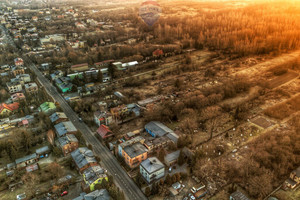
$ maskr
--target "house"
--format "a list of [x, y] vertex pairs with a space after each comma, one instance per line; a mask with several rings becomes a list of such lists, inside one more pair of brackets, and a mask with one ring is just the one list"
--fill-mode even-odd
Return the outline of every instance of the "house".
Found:
[[61, 122], [65, 122], [69, 120], [68, 119], [64, 112], [56, 112], [54, 113], [49, 117], [51, 121], [53, 124], [57, 124]]
[[290, 173], [290, 177], [285, 181], [285, 185], [290, 188], [293, 189], [297, 187], [300, 183], [300, 167], [298, 167], [298, 168]]
[[68, 134], [74, 134], [78, 131], [77, 130], [71, 121], [64, 121], [66, 122], [61, 122], [55, 125], [54, 126], [58, 138], [64, 136]]
[[64, 136], [58, 139], [59, 145], [61, 148], [64, 155], [65, 156], [69, 155], [72, 152], [77, 149], [79, 145], [78, 142], [77, 138], [73, 134], [69, 134]]
[[180, 153], [180, 150], [178, 150], [176, 151], [168, 154], [164, 157], [164, 161], [167, 166], [171, 166], [175, 164], [176, 163], [177, 163]]
[[139, 106], [144, 107], [148, 105], [148, 104], [152, 104], [161, 100], [162, 100], [163, 97], [159, 95], [160, 96], [156, 96], [142, 100], [137, 102]]
[[149, 152], [154, 150], [157, 149], [164, 147], [166, 147], [171, 141], [168, 137], [164, 136], [159, 138], [154, 138], [152, 137], [146, 138], [146, 140], [144, 144], [148, 150]]
[[179, 137], [178, 135], [174, 133], [174, 131], [169, 128], [161, 123], [156, 121], [152, 121], [145, 125], [145, 130], [153, 137], [160, 137], [165, 136], [172, 140], [175, 143], [177, 143]]
[[118, 154], [121, 158], [123, 155], [123, 150], [125, 147], [133, 144], [139, 142], [142, 144], [143, 144], [145, 140], [142, 136], [138, 136], [132, 139], [122, 143], [118, 145]]
[[49, 115], [56, 111], [56, 107], [54, 103], [52, 102], [43, 102], [45, 103], [41, 104], [39, 108], [40, 112], [42, 112], [48, 115]]
[[16, 76], [16, 77], [20, 82], [23, 86], [26, 82], [27, 83], [31, 81], [31, 78], [29, 74], [19, 74], [17, 75]]
[[71, 156], [73, 160], [75, 163], [76, 167], [79, 171], [81, 173], [86, 169], [90, 167], [98, 165], [97, 160], [96, 160], [92, 151], [85, 147], [82, 147], [75, 150], [76, 151], [71, 152]]
[[103, 179], [104, 179], [107, 181], [108, 181], [108, 177], [107, 176], [104, 172], [104, 169], [102, 168], [98, 165], [90, 167], [83, 171], [83, 175], [84, 181], [83, 190], [86, 191], [86, 190], [93, 191], [95, 190], [95, 185], [97, 184], [101, 184]]
[[37, 161], [37, 157], [36, 153], [31, 154], [24, 157], [16, 159], [15, 161], [17, 169], [18, 168], [23, 168], [36, 162]]
[[126, 146], [123, 150], [122, 153], [124, 159], [126, 163], [130, 168], [134, 168], [138, 166], [139, 166], [142, 161], [147, 159], [147, 155], [148, 155], [147, 151], [148, 151], [146, 147], [142, 144], [138, 142], [131, 145]]
[[238, 190], [236, 191], [235, 192], [231, 194], [229, 199], [232, 200], [250, 200], [247, 196]]
[[19, 74], [24, 74], [25, 72], [23, 67], [19, 66], [16, 66], [11, 69], [11, 70], [14, 76], [17, 76]]
[[117, 107], [111, 108], [111, 110], [110, 111], [113, 117], [113, 119], [116, 119], [114, 120], [118, 119], [123, 115], [124, 115], [128, 114], [128, 110], [127, 106], [123, 104], [124, 105], [121, 105]]
[[36, 93], [38, 91], [38, 87], [36, 83], [34, 82], [26, 84], [25, 85], [25, 90], [27, 94]]
[[15, 65], [18, 66], [23, 66], [24, 64], [24, 62], [22, 58], [15, 58], [14, 61]]
[[0, 106], [0, 115], [10, 114], [11, 113], [17, 110], [18, 110], [19, 106], [19, 103], [18, 102], [14, 102], [16, 103], [8, 104], [2, 103]]
[[12, 95], [11, 94], [11, 98], [13, 102], [19, 102], [26, 99], [25, 95], [22, 93], [16, 93]]
[[42, 63], [41, 65], [41, 69], [44, 71], [49, 70], [50, 66], [50, 63]]
[[18, 81], [14, 82], [10, 82], [6, 83], [7, 87], [9, 91], [9, 93], [14, 93], [21, 92], [22, 90], [22, 86], [20, 82]]
[[66, 77], [60, 77], [56, 79], [55, 78], [55, 83], [58, 88], [64, 93], [72, 91], [73, 84], [69, 82], [70, 80], [70, 78]]
[[88, 63], [82, 63], [84, 64], [79, 64], [71, 66], [71, 71], [76, 71], [81, 72], [85, 71], [89, 69]]
[[54, 80], [58, 78], [63, 77], [64, 73], [60, 70], [56, 70], [54, 73], [50, 74], [51, 80]]
[[48, 157], [48, 155], [51, 151], [49, 147], [47, 146], [43, 146], [45, 147], [42, 147], [38, 149], [36, 149], [36, 152], [37, 158], [41, 158]]
[[97, 130], [97, 132], [102, 139], [104, 139], [114, 136], [113, 134], [108, 127], [102, 124]]
[[72, 200], [110, 200], [111, 198], [107, 190], [105, 189], [99, 189], [101, 190], [96, 190], [88, 194], [84, 193], [81, 193], [80, 196]]
[[54, 145], [55, 135], [54, 131], [51, 129], [47, 132], [47, 140], [48, 140], [50, 144]]
[[144, 178], [147, 182], [148, 184], [160, 179], [160, 178], [164, 177], [165, 173], [165, 166], [155, 157], [151, 157], [141, 162], [140, 167], [140, 173]]
[[103, 111], [105, 112], [97, 111], [94, 114], [94, 122], [99, 126], [103, 125], [102, 124], [107, 126], [111, 124], [113, 119], [112, 120], [112, 115], [110, 113]]

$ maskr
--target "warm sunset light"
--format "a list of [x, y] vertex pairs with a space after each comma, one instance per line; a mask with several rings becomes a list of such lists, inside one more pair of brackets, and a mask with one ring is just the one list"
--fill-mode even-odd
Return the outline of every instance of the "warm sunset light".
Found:
[[300, 200], [300, 0], [68, 0], [0, 0], [0, 186], [0, 200], [197, 200]]

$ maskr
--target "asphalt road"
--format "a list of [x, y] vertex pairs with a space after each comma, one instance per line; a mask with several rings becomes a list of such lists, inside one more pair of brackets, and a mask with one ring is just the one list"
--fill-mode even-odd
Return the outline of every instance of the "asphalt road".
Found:
[[[79, 118], [77, 115], [68, 104], [65, 100], [47, 78], [46, 79], [43, 75], [33, 63], [30, 59], [26, 57], [22, 57], [26, 64], [36, 75], [39, 81], [43, 86], [47, 92], [54, 100], [60, 104], [60, 106], [67, 116], [73, 123], [76, 128], [81, 131], [87, 143], [93, 145], [93, 150], [95, 155], [100, 157], [102, 162], [104, 166], [113, 177], [116, 183], [124, 193], [128, 200], [145, 200], [147, 199], [140, 189], [127, 174], [120, 165], [117, 160], [104, 145], [101, 144], [99, 140], [95, 137], [93, 133], [90, 129], [84, 122], [80, 122]], [[8, 34], [7, 30], [4, 27], [0, 26], [2, 30], [6, 33], [8, 43], [9, 43], [13, 46], [15, 46], [14, 42]]]

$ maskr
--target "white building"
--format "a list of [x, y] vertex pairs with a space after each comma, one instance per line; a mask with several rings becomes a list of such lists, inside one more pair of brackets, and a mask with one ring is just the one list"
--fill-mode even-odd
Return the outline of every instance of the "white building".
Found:
[[140, 165], [140, 172], [141, 174], [145, 179], [148, 183], [152, 183], [153, 181], [158, 180], [163, 177], [164, 177], [165, 173], [165, 168], [164, 164], [159, 161], [156, 157], [152, 157], [143, 161]]

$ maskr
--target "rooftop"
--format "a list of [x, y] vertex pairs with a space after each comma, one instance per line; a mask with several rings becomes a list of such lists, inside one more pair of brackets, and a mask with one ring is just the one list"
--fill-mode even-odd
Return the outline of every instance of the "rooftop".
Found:
[[72, 133], [77, 131], [77, 130], [71, 121], [65, 121], [67, 122], [62, 122], [54, 126], [56, 130], [56, 131], [59, 136], [60, 137], [68, 133]]
[[49, 117], [52, 123], [58, 120], [59, 119], [68, 119], [64, 112], [56, 112], [54, 113]]
[[50, 150], [48, 146], [45, 146], [36, 150], [36, 154], [42, 154], [49, 151]]
[[78, 142], [78, 139], [74, 136], [76, 135], [70, 134], [67, 135], [59, 138], [58, 141], [61, 147], [62, 147], [72, 142]]
[[19, 158], [15, 160], [16, 164], [17, 164], [30, 160], [34, 159], [38, 156], [37, 155], [36, 153], [32, 154], [31, 154], [21, 158]]
[[163, 124], [157, 121], [153, 121], [149, 122], [149, 123], [145, 125], [145, 129], [155, 134], [156, 136], [161, 137], [169, 133], [174, 133], [173, 130], [172, 130]]
[[243, 193], [238, 190], [237, 191], [231, 194], [230, 196], [234, 198], [236, 200], [251, 200], [243, 194]]
[[167, 154], [164, 158], [165, 161], [170, 162], [171, 162], [178, 159], [180, 152], [180, 150], [177, 150], [177, 151]]
[[141, 163], [141, 166], [150, 174], [151, 174], [165, 167], [164, 164], [162, 164], [156, 157], [152, 157], [150, 158], [149, 158], [145, 160]]
[[83, 171], [84, 178], [85, 180], [89, 185], [95, 182], [97, 179], [102, 178], [104, 178], [108, 175], [104, 174], [104, 169], [102, 168], [98, 165], [96, 166], [94, 166], [90, 167]]
[[124, 150], [130, 158], [134, 158], [146, 152], [147, 152], [147, 148], [143, 145], [140, 143], [135, 143], [132, 145], [126, 146], [124, 149]]
[[79, 148], [72, 152], [71, 155], [76, 165], [79, 169], [83, 168], [85, 166], [90, 163], [95, 163], [97, 162], [92, 151], [85, 147], [81, 147], [83, 148]]

